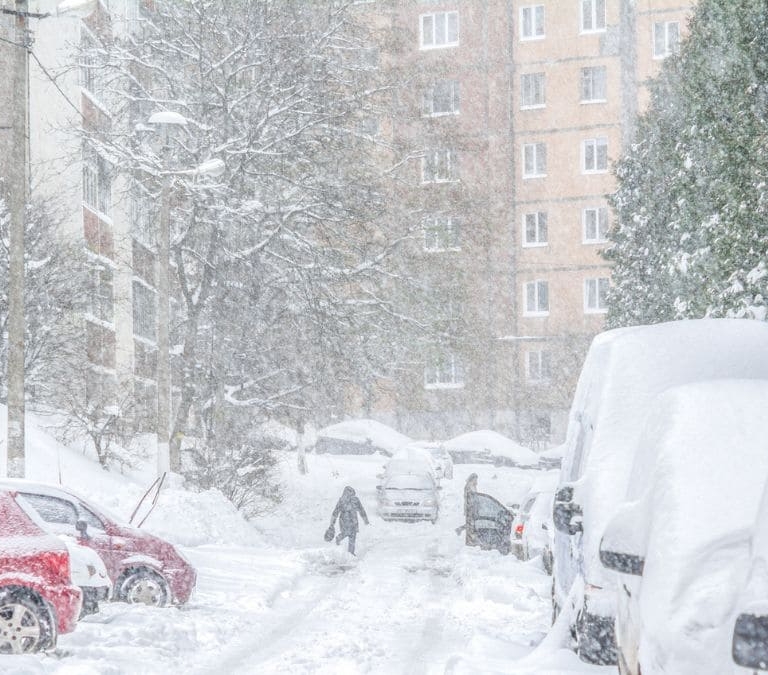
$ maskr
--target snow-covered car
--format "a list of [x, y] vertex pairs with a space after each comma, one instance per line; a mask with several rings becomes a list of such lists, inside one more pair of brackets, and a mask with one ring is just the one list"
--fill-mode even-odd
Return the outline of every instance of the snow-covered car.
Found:
[[[81, 616], [96, 613], [99, 609], [99, 602], [108, 600], [111, 594], [112, 586], [106, 567], [98, 554], [90, 548], [80, 545], [75, 537], [67, 534], [52, 534], [62, 541], [69, 552], [72, 583], [81, 589], [82, 595], [82, 605]], [[40, 517], [35, 509], [19, 493], [14, 493], [16, 502], [35, 524], [43, 530], [49, 533], [50, 529]]]
[[748, 577], [741, 589], [737, 600], [732, 640], [732, 656], [739, 673], [743, 673], [760, 670], [768, 671], [768, 483], [766, 483], [759, 511], [752, 531]]
[[731, 648], [734, 604], [749, 570], [749, 531], [755, 521], [768, 474], [768, 448], [763, 430], [755, 424], [768, 410], [768, 380], [715, 380], [672, 388], [660, 396], [650, 411], [631, 473], [626, 501], [607, 525], [600, 549], [601, 560], [608, 569], [618, 572], [616, 634], [621, 673], [630, 674], [695, 673], [699, 675], [719, 675], [732, 671]]
[[440, 477], [430, 452], [423, 448], [410, 445], [405, 448], [399, 450], [385, 463], [383, 474], [379, 475], [380, 478], [413, 473], [424, 473], [428, 474], [437, 482]]
[[44, 522], [48, 531], [75, 537], [79, 544], [93, 549], [100, 557], [107, 569], [113, 588], [112, 600], [160, 606], [187, 603], [195, 586], [197, 572], [172, 544], [139, 529], [123, 524], [116, 518], [70, 491], [61, 487], [20, 480], [4, 479], [0, 482], [0, 489], [22, 496]]
[[[554, 552], [553, 615], [557, 615], [567, 602], [578, 653], [583, 660], [603, 664], [616, 662], [614, 628], [616, 609], [616, 576], [600, 565], [599, 546], [606, 524], [626, 497], [630, 473], [641, 434], [656, 396], [673, 386], [716, 378], [768, 378], [768, 323], [740, 319], [706, 319], [674, 322], [605, 331], [593, 340], [582, 369], [569, 416], [564, 455], [553, 510], [555, 527]], [[579, 587], [583, 592], [570, 592]]]
[[533, 451], [520, 445], [511, 439], [492, 430], [480, 430], [462, 434], [441, 444], [449, 452], [456, 463], [487, 463], [501, 465], [523, 467], [537, 467], [539, 463], [538, 456]]
[[515, 518], [513, 525], [513, 549], [518, 557], [523, 560], [528, 560], [541, 555], [543, 566], [548, 575], [552, 573], [552, 554], [554, 526], [552, 522], [552, 508], [554, 497], [554, 489], [536, 486], [525, 498]]
[[324, 428], [317, 432], [317, 436], [313, 452], [320, 454], [361, 455], [380, 453], [389, 456], [412, 443], [412, 439], [377, 421], [369, 419], [355, 419], [337, 423]]
[[423, 472], [388, 475], [384, 478], [382, 484], [377, 486], [377, 495], [378, 513], [383, 520], [403, 520], [407, 521], [428, 520], [435, 524], [439, 514], [439, 488], [434, 478], [431, 474]]
[[428, 453], [431, 462], [434, 468], [435, 474], [438, 479], [453, 479], [453, 460], [450, 454], [441, 443], [432, 441], [415, 441], [405, 448], [406, 450], [415, 449]]
[[35, 652], [55, 647], [58, 635], [74, 631], [81, 610], [82, 592], [72, 583], [69, 554], [63, 542], [44, 531], [31, 519], [8, 492], [0, 490], [0, 654], [18, 654]]

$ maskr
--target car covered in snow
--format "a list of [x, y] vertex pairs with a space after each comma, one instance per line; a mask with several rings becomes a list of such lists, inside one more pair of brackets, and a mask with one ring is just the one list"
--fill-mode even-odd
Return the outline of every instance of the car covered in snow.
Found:
[[528, 560], [538, 556], [542, 557], [542, 563], [547, 574], [552, 574], [553, 555], [552, 550], [553, 546], [554, 526], [552, 520], [552, 509], [554, 497], [554, 489], [555, 475], [548, 481], [540, 481], [536, 483], [522, 501], [521, 506], [516, 515], [513, 525], [513, 549], [518, 557], [523, 560]]
[[106, 567], [113, 586], [113, 599], [121, 601], [159, 606], [187, 603], [196, 584], [196, 571], [172, 544], [141, 530], [122, 523], [116, 518], [65, 488], [19, 480], [0, 480], [0, 488], [24, 499], [45, 523], [49, 531], [76, 537], [79, 544], [90, 548], [97, 552]]
[[731, 671], [731, 639], [733, 631], [733, 609], [749, 568], [749, 531], [756, 519], [768, 472], [768, 445], [764, 432], [754, 421], [764, 418], [768, 405], [768, 380], [714, 380], [672, 388], [659, 397], [650, 412], [631, 471], [627, 499], [606, 527], [600, 549], [601, 560], [608, 569], [618, 572], [616, 631], [620, 672], [627, 674], [686, 673], [717, 675]]
[[387, 475], [382, 479], [382, 484], [377, 486], [377, 506], [380, 517], [385, 520], [400, 520], [409, 521], [428, 520], [435, 524], [439, 515], [439, 488], [432, 474], [424, 471], [416, 471], [407, 473], [396, 473]]
[[616, 663], [614, 628], [616, 609], [616, 576], [600, 564], [599, 545], [606, 525], [626, 497], [630, 475], [640, 436], [656, 397], [670, 387], [717, 378], [768, 378], [768, 323], [742, 319], [704, 319], [609, 330], [595, 337], [586, 356], [570, 411], [559, 484], [555, 493], [553, 516], [556, 529], [554, 540], [553, 616], [567, 605], [578, 653], [583, 660], [598, 663]]
[[81, 590], [72, 584], [69, 553], [63, 542], [42, 530], [24, 511], [7, 491], [0, 490], [0, 654], [18, 654], [35, 652], [55, 647], [58, 635], [74, 631], [81, 609], [82, 597]]
[[440, 476], [431, 454], [426, 448], [410, 445], [397, 451], [393, 455], [384, 465], [384, 472], [377, 477], [383, 478], [395, 475], [400, 475], [414, 473], [425, 473], [430, 475], [436, 482], [439, 481]]
[[447, 449], [440, 442], [426, 441], [416, 441], [406, 447], [406, 451], [413, 448], [426, 451], [434, 468], [435, 474], [438, 479], [452, 479], [454, 471], [453, 459]]
[[531, 468], [539, 466], [539, 460], [536, 453], [501, 434], [491, 430], [480, 430], [462, 434], [443, 443], [443, 447], [450, 453], [456, 463], [480, 463]]
[[412, 443], [412, 439], [400, 433], [384, 424], [372, 419], [355, 419], [340, 422], [326, 427], [318, 431], [313, 451], [318, 454], [361, 455], [378, 453], [391, 456], [400, 449]]
[[732, 654], [734, 662], [740, 667], [736, 672], [768, 671], [768, 483], [766, 483], [757, 517], [751, 533], [749, 557], [749, 570], [748, 575], [738, 594], [732, 638]]

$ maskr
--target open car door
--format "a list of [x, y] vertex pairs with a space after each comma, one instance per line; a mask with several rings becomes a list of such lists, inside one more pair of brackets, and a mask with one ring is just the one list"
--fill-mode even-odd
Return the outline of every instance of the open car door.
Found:
[[484, 493], [471, 493], [470, 498], [470, 521], [475, 533], [477, 544], [484, 549], [497, 549], [503, 554], [508, 554], [511, 549], [511, 527], [513, 519], [512, 513], [496, 499]]

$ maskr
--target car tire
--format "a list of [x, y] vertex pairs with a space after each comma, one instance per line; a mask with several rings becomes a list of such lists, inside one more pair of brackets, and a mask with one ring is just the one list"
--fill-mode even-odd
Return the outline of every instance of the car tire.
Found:
[[560, 613], [560, 608], [556, 600], [555, 589], [555, 581], [554, 574], [552, 578], [551, 597], [552, 610], [551, 621], [551, 625], [555, 624]]
[[34, 592], [19, 588], [14, 589], [5, 589], [0, 591], [0, 654], [16, 654], [33, 653], [55, 647], [57, 635], [53, 617], [43, 601]]
[[168, 604], [170, 597], [169, 587], [165, 579], [157, 573], [146, 568], [138, 568], [125, 571], [116, 585], [116, 596], [117, 600], [131, 604], [142, 604], [155, 607], [163, 607]]
[[550, 549], [546, 548], [542, 554], [542, 561], [545, 573], [551, 576], [553, 575], [553, 557], [552, 553]]

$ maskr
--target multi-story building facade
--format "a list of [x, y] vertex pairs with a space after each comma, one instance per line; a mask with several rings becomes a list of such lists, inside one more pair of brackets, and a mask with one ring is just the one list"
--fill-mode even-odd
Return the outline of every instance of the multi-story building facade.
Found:
[[528, 442], [560, 440], [564, 433], [568, 409], [581, 362], [592, 337], [603, 328], [610, 269], [600, 254], [612, 222], [608, 198], [616, 184], [611, 165], [631, 139], [637, 114], [647, 103], [646, 83], [664, 58], [676, 50], [693, 3], [680, 0], [452, 0], [398, 0], [362, 4], [372, 25], [385, 26], [400, 39], [382, 44], [381, 67], [401, 68], [405, 75], [402, 112], [390, 127], [393, 138], [407, 138], [420, 156], [414, 167], [412, 195], [424, 227], [423, 271], [438, 292], [459, 300], [455, 348], [414, 366], [413, 378], [394, 385], [407, 393], [396, 399], [398, 426], [411, 433], [441, 435], [474, 427], [490, 427]]
[[[156, 403], [156, 329], [155, 251], [146, 200], [135, 194], [104, 151], [87, 142], [87, 132], [110, 126], [112, 120], [103, 72], [99, 66], [98, 53], [113, 36], [135, 30], [142, 0], [83, 3], [79, 11], [68, 11], [57, 0], [29, 0], [29, 11], [47, 17], [29, 21], [34, 41], [29, 77], [29, 146], [33, 192], [54, 203], [64, 236], [83, 244], [88, 266], [87, 308], [82, 318], [86, 399], [107, 404], [119, 401], [121, 386], [133, 390], [140, 404], [131, 407], [142, 428], [153, 429]], [[10, 51], [16, 46], [0, 42], [0, 64], [10, 58]], [[9, 97], [0, 95], [0, 121], [12, 102]], [[4, 140], [0, 130], [0, 149]]]

